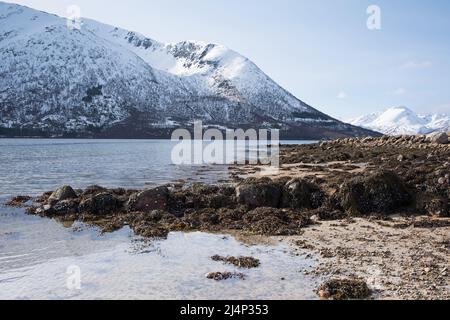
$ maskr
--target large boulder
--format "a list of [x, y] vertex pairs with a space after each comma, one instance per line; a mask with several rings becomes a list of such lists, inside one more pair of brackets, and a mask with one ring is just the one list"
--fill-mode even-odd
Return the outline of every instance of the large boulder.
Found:
[[315, 209], [321, 206], [323, 202], [325, 197], [318, 186], [303, 179], [293, 179], [286, 183], [283, 189], [282, 207], [296, 209], [306, 208]]
[[437, 133], [430, 135], [431, 142], [438, 144], [448, 144], [449, 142], [449, 138], [447, 133], [443, 132], [439, 133]]
[[95, 215], [104, 215], [116, 212], [120, 210], [122, 206], [122, 204], [117, 197], [113, 194], [108, 192], [97, 194], [82, 201], [79, 206], [79, 213], [87, 213]]
[[127, 209], [130, 211], [151, 212], [155, 210], [167, 210], [168, 206], [169, 198], [170, 193], [168, 187], [161, 187], [153, 189], [149, 189], [133, 195], [130, 198], [127, 205]]
[[236, 189], [236, 195], [239, 203], [251, 207], [251, 208], [266, 207], [278, 208], [280, 205], [282, 193], [282, 187], [280, 184], [273, 181], [269, 178], [256, 179], [250, 178], [241, 183]]
[[396, 210], [411, 204], [412, 198], [403, 182], [395, 173], [388, 171], [379, 171], [365, 177], [358, 177], [344, 183], [338, 195], [342, 208], [349, 213], [353, 215], [365, 215], [373, 213], [386, 214], [390, 214]]
[[76, 199], [78, 197], [76, 193], [71, 186], [63, 186], [54, 191], [50, 196], [48, 200], [49, 204], [55, 204], [60, 201], [72, 199]]

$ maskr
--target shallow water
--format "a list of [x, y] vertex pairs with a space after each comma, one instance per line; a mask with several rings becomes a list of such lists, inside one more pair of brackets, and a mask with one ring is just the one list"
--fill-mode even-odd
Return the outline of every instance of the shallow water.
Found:
[[0, 195], [36, 194], [50, 190], [62, 185], [68, 184], [76, 188], [82, 188], [90, 185], [97, 184], [107, 187], [142, 188], [148, 185], [152, 186], [159, 185], [181, 179], [194, 180], [202, 182], [214, 182], [228, 178], [227, 166], [176, 166], [171, 164], [171, 150], [175, 143], [170, 141], [156, 140], [71, 140], [19, 139], [0, 139]]
[[[112, 234], [100, 235], [98, 230], [79, 224], [67, 228], [52, 220], [26, 215], [23, 209], [14, 209], [0, 206], [0, 299], [314, 299], [314, 280], [303, 275], [303, 271], [311, 267], [314, 262], [294, 255], [286, 244], [248, 246], [229, 236], [200, 233], [171, 233], [165, 241], [148, 241], [136, 236], [127, 228]], [[189, 167], [177, 167], [170, 164], [171, 142], [155, 141], [41, 140], [0, 140], [0, 204], [16, 194], [38, 194], [64, 184], [80, 188], [95, 184], [111, 187], [143, 188], [147, 185], [157, 185], [180, 179], [191, 181], [215, 182], [229, 177], [225, 166]], [[215, 254], [254, 256], [262, 261], [261, 267], [253, 270], [241, 270], [212, 261], [210, 257]], [[240, 271], [246, 273], [246, 280], [229, 280], [221, 282], [205, 279], [206, 272]], [[67, 282], [71, 275], [66, 272], [70, 266], [76, 266], [81, 272], [81, 290], [67, 288]]]
[[[307, 261], [290, 253], [289, 248], [283, 244], [275, 246], [247, 246], [237, 241], [231, 236], [196, 233], [171, 233], [167, 240], [149, 241], [133, 235], [132, 231], [127, 228], [112, 234], [100, 236], [97, 230], [80, 225], [75, 228], [65, 228], [54, 221], [22, 215], [17, 209], [10, 214], [2, 217], [2, 224], [8, 231], [0, 231], [0, 299], [265, 299], [313, 299], [313, 282], [301, 273], [310, 268], [312, 261]], [[212, 261], [210, 257], [216, 254], [253, 256], [261, 260], [261, 267], [253, 270], [243, 270]], [[221, 282], [206, 279], [205, 274], [218, 271], [238, 271], [246, 274], [246, 280], [229, 280]], [[67, 282], [70, 277], [67, 269], [76, 265], [81, 272], [81, 290], [69, 289]]]

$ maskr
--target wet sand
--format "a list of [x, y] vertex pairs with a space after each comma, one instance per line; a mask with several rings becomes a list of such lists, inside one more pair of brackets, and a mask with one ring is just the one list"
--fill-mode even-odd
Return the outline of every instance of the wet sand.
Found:
[[[317, 257], [319, 265], [315, 270], [308, 274], [319, 276], [324, 279], [339, 278], [359, 278], [365, 280], [372, 291], [372, 299], [433, 299], [446, 300], [450, 299], [450, 219], [437, 219], [434, 224], [442, 223], [445, 227], [422, 227], [419, 223], [431, 219], [426, 217], [421, 217], [410, 219], [395, 216], [391, 221], [371, 221], [364, 219], [341, 220], [321, 222], [314, 226], [305, 228], [303, 236], [283, 238], [305, 256]], [[414, 227], [414, 221], [418, 222], [419, 227]]]

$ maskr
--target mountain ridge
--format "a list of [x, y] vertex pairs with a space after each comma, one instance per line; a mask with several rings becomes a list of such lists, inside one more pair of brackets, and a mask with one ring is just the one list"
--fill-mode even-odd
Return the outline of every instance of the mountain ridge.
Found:
[[0, 2], [0, 57], [3, 61], [0, 67], [0, 74], [7, 80], [0, 82], [0, 135], [36, 135], [98, 137], [167, 137], [174, 128], [191, 126], [194, 120], [202, 120], [206, 125], [224, 128], [279, 128], [284, 138], [309, 138], [316, 139], [366, 135], [372, 135], [376, 133], [343, 123], [316, 110], [282, 88], [247, 58], [219, 44], [185, 41], [174, 44], [164, 44], [135, 32], [108, 25], [89, 19], [83, 19], [80, 30], [67, 28], [67, 19], [22, 6]]
[[422, 134], [429, 134], [437, 132], [450, 132], [450, 116], [445, 114], [434, 114], [420, 115], [406, 107], [393, 107], [380, 112], [373, 113], [368, 115], [349, 120], [348, 123], [354, 125], [363, 127], [390, 135], [402, 135], [407, 134], [411, 135]]

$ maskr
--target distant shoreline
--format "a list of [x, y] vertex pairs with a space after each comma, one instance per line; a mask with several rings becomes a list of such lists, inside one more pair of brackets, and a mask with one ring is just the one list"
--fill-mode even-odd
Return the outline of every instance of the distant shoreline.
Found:
[[[0, 136], [0, 140], [12, 139], [12, 140], [16, 139], [17, 140], [25, 139], [34, 140], [84, 140], [88, 141], [97, 140], [111, 141], [114, 140], [130, 140], [143, 141], [147, 140], [152, 141], [173, 141], [169, 138], [79, 138], [73, 137], [75, 138], [63, 137], [38, 137], [34, 136], [24, 137], [14, 137]], [[328, 141], [330, 140], [304, 139], [289, 138], [285, 139], [280, 139], [280, 141], [301, 141], [313, 143], [316, 143], [320, 141]], [[228, 141], [227, 139], [223, 141]], [[209, 141], [204, 141], [207, 142]]]
[[[0, 128], [0, 138], [9, 138], [13, 139], [17, 138], [48, 139], [102, 139], [106, 140], [117, 139], [156, 140], [164, 140], [171, 139], [174, 130], [181, 129], [187, 129], [194, 137], [194, 127], [187, 127], [158, 129], [150, 128], [142, 128], [130, 126], [118, 127], [94, 130], [88, 130], [84, 132], [43, 131], [38, 129]], [[279, 131], [280, 140], [293, 141], [297, 140], [314, 141], [322, 141], [346, 138], [362, 137], [371, 136], [378, 137], [383, 135], [378, 133], [369, 134], [369, 130], [366, 136], [357, 130], [341, 134], [328, 130], [322, 130], [315, 128], [305, 128], [296, 130], [291, 129]], [[241, 129], [245, 131], [251, 129], [259, 130], [265, 128], [252, 127], [248, 125], [242, 125], [235, 128], [228, 128], [232, 130]], [[216, 127], [205, 124], [204, 129]], [[218, 130], [226, 137], [224, 128]]]

